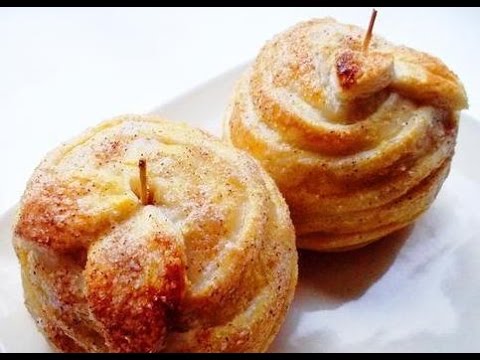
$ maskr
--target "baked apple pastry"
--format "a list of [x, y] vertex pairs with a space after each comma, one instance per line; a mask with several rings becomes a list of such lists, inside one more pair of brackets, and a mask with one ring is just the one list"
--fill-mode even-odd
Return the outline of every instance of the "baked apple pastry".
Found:
[[303, 22], [276, 36], [263, 47], [254, 62], [238, 82], [226, 113], [224, 126], [225, 138], [235, 146], [246, 150], [257, 159], [275, 180], [288, 204], [298, 237], [297, 247], [322, 251], [345, 250], [365, 245], [411, 223], [431, 205], [449, 171], [457, 134], [459, 111], [467, 106], [466, 94], [458, 78], [437, 58], [409, 48], [392, 44], [355, 26], [342, 24], [327, 18]]
[[67, 352], [156, 352], [162, 351], [231, 352], [265, 351], [277, 333], [292, 299], [297, 279], [297, 258], [294, 233], [287, 206], [273, 181], [252, 158], [199, 130], [151, 116], [124, 116], [103, 123], [50, 153], [35, 171], [24, 193], [14, 227], [14, 246], [20, 261], [26, 304], [41, 331], [57, 350]]

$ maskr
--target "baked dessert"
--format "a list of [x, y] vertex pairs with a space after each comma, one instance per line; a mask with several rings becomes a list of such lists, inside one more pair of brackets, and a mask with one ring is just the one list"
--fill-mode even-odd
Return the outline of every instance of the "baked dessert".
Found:
[[287, 206], [273, 181], [250, 156], [199, 130], [151, 116], [123, 116], [100, 124], [50, 153], [36, 169], [25, 190], [14, 226], [14, 246], [20, 262], [26, 305], [40, 329], [56, 350], [67, 352], [209, 352], [236, 352], [265, 351], [277, 333], [292, 299], [297, 278], [297, 258], [294, 233]]
[[402, 46], [397, 46], [377, 36], [372, 36], [364, 47], [366, 31], [356, 26], [341, 24], [330, 18], [302, 22], [276, 36], [263, 47], [255, 60], [238, 82], [225, 115], [224, 137], [235, 146], [246, 150], [258, 160], [274, 179], [288, 203], [297, 234], [297, 247], [322, 251], [345, 250], [362, 246], [410, 224], [431, 205], [449, 171], [457, 134], [459, 111], [467, 106], [466, 94], [459, 78], [436, 57]]

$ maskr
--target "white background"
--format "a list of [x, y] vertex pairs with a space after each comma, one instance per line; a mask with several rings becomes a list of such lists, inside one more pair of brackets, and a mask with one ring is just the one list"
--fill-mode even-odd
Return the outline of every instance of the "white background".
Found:
[[[271, 8], [132, 9], [0, 9], [0, 165], [3, 172], [0, 176], [0, 214], [19, 199], [28, 178], [36, 165], [51, 148], [104, 119], [127, 112], [146, 112], [202, 82], [238, 64], [253, 58], [263, 43], [273, 35], [298, 21], [314, 17], [331, 16], [340, 21], [366, 26], [370, 16], [371, 8]], [[480, 119], [480, 10], [472, 8], [380, 8], [374, 32], [394, 41], [437, 55], [463, 79], [469, 96], [471, 113]]]

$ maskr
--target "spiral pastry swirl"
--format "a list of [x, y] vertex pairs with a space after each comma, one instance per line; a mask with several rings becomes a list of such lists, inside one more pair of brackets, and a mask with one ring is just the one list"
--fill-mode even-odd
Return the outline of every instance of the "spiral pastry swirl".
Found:
[[[297, 277], [297, 261], [294, 232], [287, 207], [273, 181], [251, 157], [198, 130], [152, 116], [124, 116], [103, 123], [50, 153], [35, 171], [23, 196], [14, 228], [14, 246], [20, 261], [27, 307], [52, 345], [59, 351], [117, 352], [204, 351], [265, 351], [277, 333], [292, 299]], [[145, 206], [139, 201], [138, 158], [146, 158], [151, 201]]]
[[367, 50], [363, 51], [362, 44], [365, 31], [356, 26], [341, 24], [329, 18], [303, 22], [276, 36], [264, 46], [253, 63], [238, 82], [225, 116], [224, 137], [235, 146], [246, 150], [257, 159], [276, 181], [289, 206], [297, 234], [297, 245], [301, 248], [320, 250], [343, 250], [367, 244], [409, 224], [427, 209], [434, 199], [448, 173], [457, 135], [459, 111], [467, 106], [466, 94], [457, 77], [439, 60], [429, 55], [401, 46], [396, 46], [377, 36], [373, 37]]

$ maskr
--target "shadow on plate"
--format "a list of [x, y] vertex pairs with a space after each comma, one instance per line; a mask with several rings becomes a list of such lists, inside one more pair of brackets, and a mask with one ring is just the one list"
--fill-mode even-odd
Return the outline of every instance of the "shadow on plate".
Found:
[[[359, 298], [376, 282], [385, 274], [394, 262], [397, 255], [413, 230], [413, 224], [363, 248], [344, 252], [323, 253], [303, 250], [299, 250], [299, 279], [294, 300], [285, 322], [279, 334], [269, 350], [270, 352], [285, 351], [301, 351], [297, 344], [292, 344], [291, 334], [296, 331], [299, 321], [306, 313], [318, 311], [335, 309], [345, 303]], [[326, 341], [327, 333], [319, 337]]]
[[414, 225], [410, 225], [382, 239], [362, 248], [350, 251], [330, 253], [322, 253], [311, 251], [299, 251], [299, 282], [302, 287], [307, 287], [329, 298], [334, 298], [340, 302], [352, 300], [359, 297], [387, 271], [394, 261], [399, 251], [411, 233]]

